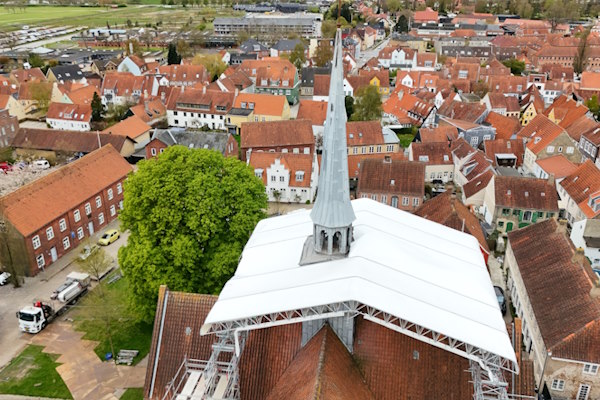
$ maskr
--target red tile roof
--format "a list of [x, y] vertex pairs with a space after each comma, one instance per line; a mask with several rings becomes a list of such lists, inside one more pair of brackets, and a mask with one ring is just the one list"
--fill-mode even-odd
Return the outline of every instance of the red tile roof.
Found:
[[198, 89], [188, 88], [183, 91], [179, 90], [172, 91], [167, 102], [167, 110], [177, 110], [199, 112], [199, 107], [203, 107], [202, 112], [209, 114], [224, 115], [228, 113], [234, 104], [235, 93], [212, 90]]
[[453, 100], [453, 96], [449, 96], [442, 104], [437, 112], [438, 114], [452, 119], [456, 119], [476, 123], [487, 111], [486, 106], [478, 103], [466, 103]]
[[517, 133], [517, 137], [523, 139], [530, 140], [534, 141], [534, 137], [548, 134], [553, 136], [561, 133], [564, 130], [556, 124], [549, 120], [545, 115], [541, 114], [537, 114], [532, 120]]
[[330, 326], [326, 324], [321, 329], [296, 355], [291, 363], [272, 390], [266, 400], [307, 400], [311, 399], [334, 400], [376, 400], [366, 384], [357, 363], [353, 359], [351, 355]]
[[128, 72], [110, 72], [105, 75], [102, 85], [102, 94], [104, 94], [106, 90], [112, 90], [115, 96], [126, 96], [124, 97], [132, 96], [134, 91], [139, 91], [143, 97], [151, 93], [153, 81], [155, 79], [153, 75], [149, 75], [135, 76]]
[[239, 93], [235, 99], [233, 107], [236, 108], [244, 108], [241, 103], [245, 103], [246, 108], [250, 108], [250, 104], [253, 104], [254, 113], [258, 115], [268, 115], [282, 117], [287, 101], [286, 96], [281, 95], [246, 93]]
[[496, 138], [508, 140], [520, 130], [521, 126], [518, 119], [514, 117], [510, 117], [498, 114], [493, 111], [489, 113], [484, 122], [490, 125], [496, 129]]
[[414, 196], [422, 198], [424, 196], [425, 164], [413, 161], [403, 161], [395, 160], [389, 159], [366, 159], [361, 163], [358, 181], [358, 193], [366, 192], [370, 193], [401, 194]]
[[314, 74], [313, 95], [316, 96], [328, 96], [329, 94], [330, 79], [330, 75]]
[[104, 130], [103, 133], [106, 133], [115, 135], [126, 136], [134, 140], [145, 133], [151, 130], [153, 128], [147, 124], [140, 118], [134, 115], [121, 121], [115, 125]]
[[563, 154], [559, 154], [554, 156], [538, 160], [535, 161], [541, 168], [543, 170], [550, 175], [551, 174], [558, 179], [563, 178], [573, 173], [577, 169], [578, 165], [573, 163], [566, 158]]
[[380, 121], [355, 121], [346, 123], [347, 141], [347, 147], [356, 146], [362, 146], [369, 145], [384, 144], [385, 142], [382, 131], [382, 127]]
[[29, 69], [15, 69], [10, 72], [10, 78], [14, 79], [19, 84], [31, 81], [46, 81], [46, 77], [40, 68], [33, 68]]
[[489, 183], [495, 175], [493, 171], [489, 170], [472, 179], [463, 186], [462, 190], [466, 199], [485, 189]]
[[146, 101], [141, 104], [131, 107], [130, 110], [133, 115], [138, 117], [142, 120], [147, 123], [154, 120], [162, 118], [166, 116], [166, 107], [160, 100], [156, 99], [150, 101]]
[[359, 154], [355, 155], [349, 154], [348, 157], [348, 169], [350, 178], [357, 178], [360, 172], [360, 168], [363, 162], [369, 159], [383, 160], [386, 157], [390, 157], [394, 161], [405, 160], [404, 154], [401, 151], [396, 153], [385, 153]]
[[448, 191], [431, 199], [422, 204], [415, 212], [416, 215], [441, 224], [459, 231], [469, 233], [477, 239], [481, 248], [489, 254], [489, 248], [483, 230], [479, 221], [475, 215], [453, 195]]
[[62, 167], [51, 173], [32, 182], [5, 196], [0, 199], [5, 205], [5, 215], [12, 225], [25, 237], [40, 229], [75, 207], [79, 206], [85, 201], [110, 185], [123, 180], [132, 169], [125, 159], [109, 144], [73, 162]]
[[458, 138], [458, 132], [457, 128], [451, 125], [442, 125], [435, 128], [420, 128], [419, 131], [420, 138], [422, 143], [443, 142], [447, 143]]
[[589, 110], [585, 105], [581, 104], [574, 100], [573, 100], [571, 96], [561, 95], [555, 99], [553, 103], [544, 111], [544, 115], [549, 116], [552, 111], [554, 112], [554, 119], [558, 121], [558, 125], [563, 128], [567, 128], [578, 119], [587, 113]]
[[[428, 165], [448, 165], [453, 164], [452, 156], [449, 145], [446, 143], [420, 143], [415, 142], [411, 143], [413, 158], [414, 161], [419, 161], [424, 162]], [[426, 157], [428, 161], [422, 161]]]
[[590, 195], [600, 191], [600, 171], [591, 160], [587, 160], [582, 164], [572, 173], [563, 179], [560, 184], [578, 206], [587, 218], [593, 218], [600, 215], [600, 210], [596, 213], [589, 205], [589, 201]]
[[279, 146], [300, 145], [314, 145], [314, 136], [312, 130], [312, 124], [310, 120], [287, 120], [283, 121], [253, 122], [242, 123], [241, 130], [241, 149]]
[[206, 68], [202, 65], [192, 65], [190, 64], [186, 65], [174, 64], [172, 65], [163, 65], [158, 68], [158, 73], [166, 77], [169, 81], [171, 85], [175, 82], [196, 82], [203, 83], [209, 80], [208, 74]]
[[600, 306], [597, 300], [590, 295], [593, 281], [597, 280], [586, 261], [581, 264], [573, 259], [575, 248], [554, 219], [549, 219], [509, 233], [508, 240], [514, 256], [546, 348], [554, 356], [555, 347], [564, 357], [587, 362], [600, 362], [600, 355], [597, 345], [600, 341], [597, 335], [592, 340], [597, 344], [585, 348], [577, 346], [587, 342], [587, 335], [596, 333], [596, 326], [600, 313]]
[[590, 138], [595, 135], [600, 136], [595, 133], [600, 128], [600, 124], [592, 118], [586, 116], [582, 116], [565, 129], [566, 131], [572, 139], [578, 143], [582, 135]]
[[327, 108], [328, 102], [324, 101], [300, 100], [298, 112], [296, 118], [299, 119], [307, 119], [311, 120], [312, 124], [319, 126], [323, 126], [326, 118]]
[[99, 139], [101, 145], [111, 144], [117, 151], [121, 152], [122, 148], [126, 142], [132, 140], [123, 136], [110, 135], [104, 133], [46, 129], [42, 129], [20, 128], [15, 136], [12, 143], [12, 147], [24, 149], [31, 149], [52, 151], [89, 153], [97, 149], [99, 144]]
[[536, 210], [558, 211], [558, 195], [553, 184], [544, 179], [539, 179], [522, 177], [500, 176], [495, 176], [495, 202], [496, 206], [521, 209]]

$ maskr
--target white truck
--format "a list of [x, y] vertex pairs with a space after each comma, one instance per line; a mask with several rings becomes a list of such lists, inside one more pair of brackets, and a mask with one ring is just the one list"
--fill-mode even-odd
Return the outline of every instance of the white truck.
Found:
[[61, 303], [55, 307], [48, 302], [40, 301], [35, 301], [33, 305], [24, 307], [16, 313], [19, 323], [19, 329], [24, 332], [31, 333], [37, 333], [44, 329], [53, 319], [67, 311], [71, 305], [75, 304], [87, 291], [90, 285], [91, 279], [88, 274], [77, 272], [73, 272], [68, 275], [64, 284], [55, 291], [56, 295], [56, 299]]

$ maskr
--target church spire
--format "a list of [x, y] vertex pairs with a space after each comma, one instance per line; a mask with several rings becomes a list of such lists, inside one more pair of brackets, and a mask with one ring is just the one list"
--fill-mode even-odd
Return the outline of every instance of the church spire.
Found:
[[331, 74], [327, 115], [324, 127], [322, 165], [319, 177], [319, 187], [316, 201], [311, 213], [311, 218], [313, 222], [313, 232], [314, 248], [316, 252], [329, 255], [344, 254], [348, 253], [352, 236], [352, 222], [356, 219], [350, 201], [347, 151], [345, 98], [343, 88], [343, 71], [341, 29], [337, 28]]

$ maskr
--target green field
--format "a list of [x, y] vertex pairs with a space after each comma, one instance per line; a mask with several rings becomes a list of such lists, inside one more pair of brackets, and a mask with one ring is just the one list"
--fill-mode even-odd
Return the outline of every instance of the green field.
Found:
[[217, 15], [236, 15], [240, 14], [232, 10], [220, 9], [216, 10], [208, 7], [189, 7], [185, 8], [179, 7], [166, 8], [152, 4], [161, 2], [158, 0], [143, 0], [144, 5], [130, 5], [120, 8], [83, 7], [63, 6], [28, 6], [22, 11], [13, 11], [6, 8], [0, 8], [0, 30], [14, 30], [19, 29], [24, 25], [75, 26], [104, 27], [108, 24], [112, 27], [124, 27], [128, 20], [134, 24], [138, 22], [139, 26], [143, 26], [147, 23], [163, 22], [163, 26], [183, 26], [191, 17], [195, 23], [201, 23], [203, 18], [213, 18]]
[[143, 400], [143, 388], [128, 388], [121, 397], [120, 400]]
[[5, 394], [14, 394], [33, 397], [41, 396], [45, 397], [65, 399], [71, 399], [72, 397], [67, 387], [55, 368], [61, 364], [55, 362], [58, 356], [41, 352], [44, 347], [40, 346], [29, 345], [0, 372], [0, 393]]

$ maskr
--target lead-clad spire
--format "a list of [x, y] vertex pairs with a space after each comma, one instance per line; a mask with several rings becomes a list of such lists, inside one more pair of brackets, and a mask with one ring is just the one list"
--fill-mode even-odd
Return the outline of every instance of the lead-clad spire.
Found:
[[343, 88], [343, 71], [341, 30], [337, 28], [331, 74], [327, 115], [324, 127], [323, 150], [318, 192], [316, 201], [311, 213], [311, 218], [314, 225], [313, 235], [315, 252], [327, 254], [345, 254], [349, 251], [350, 243], [352, 239], [352, 223], [356, 218], [350, 201], [347, 153], [345, 98]]

